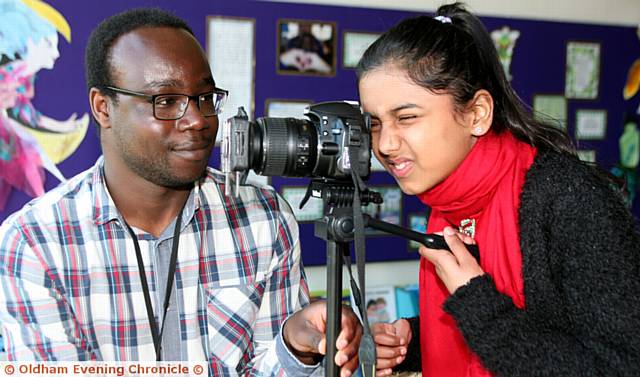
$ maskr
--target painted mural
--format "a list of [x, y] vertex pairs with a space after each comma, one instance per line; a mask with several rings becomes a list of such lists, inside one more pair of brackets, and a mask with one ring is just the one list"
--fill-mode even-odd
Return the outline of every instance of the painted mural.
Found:
[[39, 71], [54, 69], [55, 62], [59, 56], [58, 44], [59, 34], [69, 43], [71, 42], [71, 29], [64, 16], [47, 3], [39, 0], [0, 0], [0, 210], [3, 209], [10, 194], [13, 189], [20, 190], [33, 197], [44, 194], [45, 169], [62, 182], [65, 178], [56, 165], [71, 155], [76, 149], [85, 136], [90, 118], [86, 113], [79, 117], [74, 113], [65, 120], [57, 120], [43, 114], [34, 107], [32, 101], [37, 92], [36, 79]]
[[[627, 79], [625, 84], [623, 88], [623, 97], [625, 100], [629, 100], [637, 94], [640, 90], [640, 58], [637, 58], [631, 65], [628, 70]], [[640, 25], [639, 24], [636, 34], [640, 40]], [[636, 113], [640, 116], [640, 105], [636, 111]]]

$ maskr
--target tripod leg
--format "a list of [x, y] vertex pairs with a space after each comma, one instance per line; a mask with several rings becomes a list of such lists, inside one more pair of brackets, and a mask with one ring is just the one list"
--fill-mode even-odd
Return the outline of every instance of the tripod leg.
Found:
[[348, 244], [340, 242], [328, 241], [327, 246], [327, 323], [326, 334], [327, 350], [325, 360], [325, 376], [331, 377], [335, 377], [339, 376], [339, 369], [335, 362], [335, 356], [337, 352], [336, 346], [336, 342], [341, 326], [342, 277], [342, 254], [348, 253]]

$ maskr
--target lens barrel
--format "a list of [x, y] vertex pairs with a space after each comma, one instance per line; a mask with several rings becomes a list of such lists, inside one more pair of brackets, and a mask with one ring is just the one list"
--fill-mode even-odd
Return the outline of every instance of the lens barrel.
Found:
[[252, 151], [259, 157], [251, 159], [259, 166], [252, 166], [256, 173], [263, 175], [270, 176], [304, 177], [313, 175], [317, 159], [317, 131], [313, 124], [307, 120], [292, 118], [260, 118], [256, 120], [258, 127], [257, 131], [262, 135], [262, 143], [252, 143], [257, 148], [261, 145], [262, 149]]

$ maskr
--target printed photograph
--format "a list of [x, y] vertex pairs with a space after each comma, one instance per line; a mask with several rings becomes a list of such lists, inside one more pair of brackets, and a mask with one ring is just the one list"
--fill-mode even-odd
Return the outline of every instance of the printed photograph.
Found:
[[381, 34], [377, 33], [370, 33], [350, 31], [345, 31], [343, 34], [343, 68], [355, 68], [357, 65], [360, 59], [366, 50]]
[[278, 26], [278, 73], [285, 74], [319, 75], [326, 76], [335, 76], [336, 64], [335, 52], [336, 48], [335, 23], [304, 20], [280, 20]]
[[573, 99], [596, 99], [598, 95], [600, 68], [600, 43], [578, 42], [570, 42], [567, 44], [566, 59], [566, 70], [565, 97]]
[[603, 109], [576, 109], [575, 134], [576, 140], [603, 140], [606, 138], [607, 122], [607, 111]]

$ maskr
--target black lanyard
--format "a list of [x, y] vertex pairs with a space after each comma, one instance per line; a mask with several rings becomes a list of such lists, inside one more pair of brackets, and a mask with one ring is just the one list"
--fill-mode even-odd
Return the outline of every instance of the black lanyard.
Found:
[[151, 301], [141, 252], [137, 236], [129, 225], [125, 222], [128, 230], [133, 239], [136, 252], [138, 266], [145, 302], [149, 324], [151, 329], [156, 353], [156, 360], [159, 361], [162, 359], [161, 354], [161, 343], [167, 310], [169, 305], [169, 301], [171, 295], [177, 261], [177, 253], [178, 249], [182, 214], [184, 209], [184, 204], [177, 217], [174, 229], [172, 244], [172, 251], [170, 261], [170, 265], [167, 278], [167, 284], [165, 293], [162, 319], [160, 332], [158, 329], [153, 312], [153, 308]]

